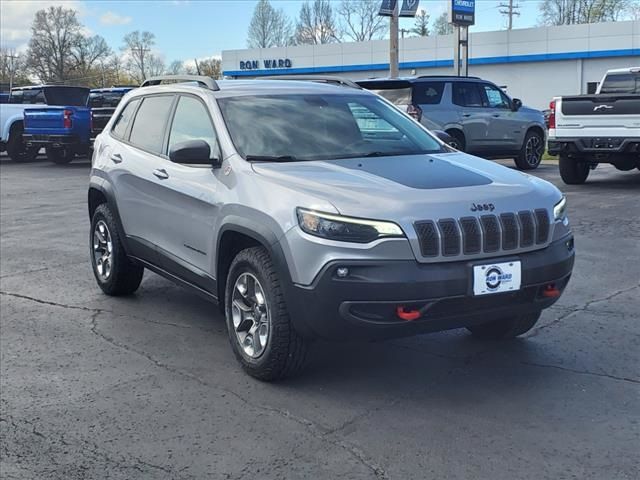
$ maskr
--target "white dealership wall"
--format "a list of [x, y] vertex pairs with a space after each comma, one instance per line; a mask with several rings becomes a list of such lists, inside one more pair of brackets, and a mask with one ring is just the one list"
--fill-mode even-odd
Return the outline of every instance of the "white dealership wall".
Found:
[[[513, 97], [521, 98], [527, 105], [538, 108], [546, 108], [552, 96], [586, 93], [588, 82], [598, 82], [607, 69], [640, 65], [640, 21], [605, 23], [535, 28], [506, 31], [471, 33], [469, 75], [481, 77], [507, 87], [507, 92]], [[339, 75], [354, 79], [388, 76], [389, 40], [366, 42], [300, 46], [265, 49], [228, 50], [222, 52], [222, 68], [225, 76], [237, 78], [251, 78], [267, 75], [294, 74], [326, 74]], [[453, 35], [400, 39], [400, 76], [446, 74], [453, 73]], [[264, 60], [289, 59], [291, 68], [265, 68]], [[259, 68], [255, 70], [240, 69], [240, 63], [258, 61]]]

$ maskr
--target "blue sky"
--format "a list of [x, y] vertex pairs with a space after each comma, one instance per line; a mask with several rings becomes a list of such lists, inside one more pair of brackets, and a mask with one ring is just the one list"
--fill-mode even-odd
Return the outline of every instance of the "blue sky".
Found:
[[[29, 26], [35, 12], [52, 4], [61, 4], [78, 9], [82, 21], [90, 33], [101, 34], [114, 49], [121, 46], [123, 35], [134, 30], [148, 30], [156, 34], [156, 50], [163, 54], [167, 63], [176, 59], [185, 60], [219, 55], [222, 50], [246, 48], [246, 34], [256, 0], [132, 0], [122, 1], [82, 0], [2, 0], [0, 4], [2, 47], [24, 49], [29, 36]], [[505, 21], [498, 13], [499, 1], [487, 0], [477, 0], [476, 13], [476, 24], [471, 31], [490, 31], [504, 28]], [[521, 15], [515, 19], [515, 28], [531, 27], [536, 25], [540, 0], [519, 0], [521, 7]], [[296, 17], [303, 2], [299, 0], [271, 0], [276, 8], [283, 8], [292, 19]], [[426, 9], [431, 15], [432, 19], [446, 9], [446, 0], [421, 0], [420, 7]], [[410, 28], [413, 23], [412, 19], [402, 20], [401, 28]]]

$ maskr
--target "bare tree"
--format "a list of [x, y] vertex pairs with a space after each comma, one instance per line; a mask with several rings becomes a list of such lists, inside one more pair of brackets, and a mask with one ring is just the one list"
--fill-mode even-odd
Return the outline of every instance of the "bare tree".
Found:
[[176, 75], [180, 74], [184, 72], [184, 63], [180, 60], [174, 60], [169, 66], [167, 70], [167, 74], [174, 75]]
[[164, 61], [162, 57], [153, 53], [149, 54], [145, 65], [147, 76], [156, 76], [164, 74], [166, 70], [166, 66]]
[[201, 75], [209, 76], [215, 79], [220, 79], [222, 76], [221, 58], [212, 57], [212, 58], [205, 59], [198, 62], [199, 67]]
[[249, 27], [247, 43], [250, 48], [265, 48], [285, 46], [289, 44], [292, 33], [291, 23], [282, 9], [277, 10], [272, 6], [268, 0], [260, 0], [256, 5]]
[[420, 37], [428, 36], [430, 32], [428, 26], [430, 17], [424, 9], [421, 9], [417, 14], [415, 20], [414, 26], [410, 31]]
[[295, 39], [296, 44], [321, 44], [332, 43], [340, 41], [338, 29], [336, 25], [335, 17], [329, 0], [314, 0], [313, 3], [306, 1], [301, 8], [298, 21], [296, 26]]
[[380, 6], [379, 0], [343, 0], [340, 5], [337, 12], [341, 20], [341, 29], [345, 36], [357, 42], [368, 41], [374, 39], [382, 38], [386, 32], [388, 27], [388, 22], [387, 17], [379, 16], [378, 13]]
[[23, 85], [30, 83], [28, 75], [26, 60], [24, 56], [15, 52], [14, 49], [0, 48], [0, 83], [7, 84], [11, 84], [12, 86]]
[[633, 4], [633, 0], [544, 0], [540, 8], [540, 23], [544, 25], [560, 25], [593, 23], [609, 21], [616, 21], [625, 17], [630, 8]]
[[73, 49], [81, 39], [81, 25], [77, 18], [77, 12], [72, 9], [66, 9], [62, 7], [48, 7], [50, 8], [37, 11], [34, 18], [31, 29], [32, 34], [29, 44], [27, 55], [29, 69], [43, 82], [63, 82], [69, 78], [74, 67]]
[[434, 21], [433, 25], [433, 29], [436, 35], [447, 35], [453, 33], [453, 27], [448, 20], [448, 16], [447, 12], [443, 12], [442, 14], [437, 17]]
[[[103, 37], [96, 35], [91, 37], [80, 37], [72, 49], [71, 54], [74, 60], [74, 75], [76, 80], [89, 80], [92, 76], [92, 72], [97, 66], [102, 64], [111, 54], [111, 50]], [[104, 74], [104, 70], [100, 73]]]
[[148, 65], [151, 55], [151, 48], [155, 43], [155, 35], [147, 31], [141, 32], [137, 30], [126, 35], [123, 40], [125, 45], [121, 49], [128, 54], [129, 63], [128, 67], [132, 76], [141, 83], [146, 79], [148, 70]]

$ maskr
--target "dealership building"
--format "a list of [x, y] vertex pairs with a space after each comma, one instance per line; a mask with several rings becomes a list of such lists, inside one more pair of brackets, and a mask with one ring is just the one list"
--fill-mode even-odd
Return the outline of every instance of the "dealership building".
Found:
[[[483, 78], [505, 87], [510, 96], [522, 99], [527, 105], [541, 109], [546, 108], [552, 96], [592, 93], [607, 69], [640, 66], [640, 20], [606, 23], [545, 27], [505, 31], [469, 33], [469, 75]], [[222, 68], [225, 76], [235, 78], [255, 78], [259, 76], [317, 74], [338, 75], [353, 79], [389, 76], [389, 40], [382, 40], [260, 49], [227, 50], [222, 52]], [[400, 38], [400, 76], [453, 74], [454, 35]]]

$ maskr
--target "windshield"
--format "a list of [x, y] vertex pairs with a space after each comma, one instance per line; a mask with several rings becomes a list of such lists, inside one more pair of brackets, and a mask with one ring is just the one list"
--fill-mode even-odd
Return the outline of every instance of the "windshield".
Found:
[[46, 98], [47, 105], [52, 106], [86, 106], [88, 101], [89, 89], [81, 87], [44, 87], [44, 94]]
[[622, 74], [608, 74], [605, 78], [604, 82], [600, 90], [600, 94], [619, 94], [621, 93], [636, 94], [640, 93], [640, 73], [624, 73]]
[[248, 160], [261, 160], [284, 161], [331, 159], [376, 156], [391, 156], [441, 152], [445, 151], [438, 142], [415, 122], [378, 97], [365, 95], [333, 94], [248, 96], [221, 98], [218, 102], [235, 146], [239, 153]]
[[89, 99], [90, 107], [94, 108], [111, 107], [117, 107], [120, 101], [126, 92], [122, 91], [116, 91], [112, 92], [91, 92]]

